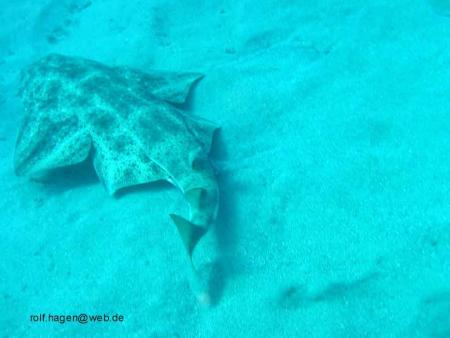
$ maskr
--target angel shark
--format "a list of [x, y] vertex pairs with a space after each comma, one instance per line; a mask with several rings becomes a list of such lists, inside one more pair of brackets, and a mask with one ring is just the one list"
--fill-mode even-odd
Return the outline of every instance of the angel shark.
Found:
[[194, 276], [190, 283], [201, 302], [209, 302], [207, 289], [194, 284], [200, 284], [192, 260], [193, 251], [200, 238], [205, 234], [217, 215], [219, 195], [217, 182], [208, 156], [216, 126], [206, 120], [186, 114], [175, 106], [184, 103], [192, 85], [203, 76], [196, 73], [146, 73], [127, 67], [110, 67], [92, 60], [52, 54], [25, 68], [21, 76], [21, 94], [25, 112], [17, 139], [14, 160], [15, 174], [34, 178], [39, 177], [53, 169], [77, 164], [88, 159], [92, 161], [96, 173], [110, 195], [125, 187], [162, 180], [168, 181], [181, 190], [190, 207], [189, 217], [170, 215], [178, 230], [187, 252]]

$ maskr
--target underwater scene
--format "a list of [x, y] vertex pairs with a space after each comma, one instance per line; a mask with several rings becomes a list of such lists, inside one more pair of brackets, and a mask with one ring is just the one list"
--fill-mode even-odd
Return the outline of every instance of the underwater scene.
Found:
[[362, 337], [450, 338], [450, 0], [324, 0], [320, 1], [252, 0], [233, 1], [169, 0], [1, 0], [0, 5], [0, 267], [0, 338], [27, 337], [148, 337], [152, 338], [309, 337], [353, 338]]

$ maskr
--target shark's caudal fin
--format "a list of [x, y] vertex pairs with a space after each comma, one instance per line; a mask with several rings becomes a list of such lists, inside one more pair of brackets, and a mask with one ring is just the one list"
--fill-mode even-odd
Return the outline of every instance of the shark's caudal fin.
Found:
[[195, 247], [198, 242], [203, 235], [207, 232], [207, 228], [195, 225], [182, 217], [175, 214], [170, 214], [171, 218], [175, 224], [179, 232], [181, 238], [187, 250], [189, 258], [191, 268], [192, 268], [189, 279], [191, 288], [198, 300], [201, 305], [209, 306], [211, 302], [209, 292], [204, 280], [200, 277], [192, 261], [192, 254]]
[[187, 219], [181, 216], [174, 214], [169, 214], [177, 228], [188, 255], [190, 267], [190, 285], [192, 290], [201, 304], [206, 305], [210, 304], [210, 298], [207, 284], [209, 279], [196, 269], [193, 262], [193, 253], [200, 239], [205, 235], [209, 228], [215, 221], [217, 214], [219, 198], [217, 183], [213, 174], [211, 167], [204, 162], [203, 166], [196, 168], [197, 174], [190, 177], [179, 185], [189, 206], [190, 211]]

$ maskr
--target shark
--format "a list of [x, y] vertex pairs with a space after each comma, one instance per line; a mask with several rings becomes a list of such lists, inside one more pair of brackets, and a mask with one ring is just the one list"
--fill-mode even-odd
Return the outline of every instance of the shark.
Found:
[[209, 303], [209, 294], [206, 286], [199, 276], [192, 259], [194, 250], [200, 240], [216, 220], [219, 202], [219, 189], [214, 169], [209, 156], [214, 135], [218, 128], [215, 124], [205, 119], [188, 114], [181, 108], [189, 94], [193, 85], [203, 77], [201, 73], [179, 72], [144, 72], [127, 66], [109, 66], [94, 60], [58, 54], [51, 54], [22, 69], [19, 92], [22, 99], [24, 113], [17, 137], [14, 156], [14, 170], [17, 175], [35, 179], [42, 178], [53, 170], [74, 165], [86, 161], [92, 161], [93, 168], [109, 195], [115, 195], [118, 190], [128, 187], [162, 180], [170, 182], [181, 191], [189, 206], [189, 215], [169, 214], [175, 225], [185, 248], [191, 269], [190, 284], [200, 303]]

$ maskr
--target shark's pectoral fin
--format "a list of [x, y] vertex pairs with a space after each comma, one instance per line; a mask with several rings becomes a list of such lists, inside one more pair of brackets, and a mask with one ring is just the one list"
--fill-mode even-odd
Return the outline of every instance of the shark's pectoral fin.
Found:
[[179, 232], [181, 238], [185, 246], [191, 260], [192, 260], [192, 254], [195, 247], [198, 242], [203, 235], [207, 232], [207, 228], [200, 226], [195, 225], [182, 217], [175, 214], [170, 214], [171, 218], [175, 224]]
[[181, 104], [185, 102], [194, 83], [203, 78], [203, 74], [198, 73], [160, 72], [144, 73], [128, 67], [116, 67], [115, 70], [128, 80], [128, 85], [132, 90], [146, 95], [150, 94], [160, 99], [170, 103]]

